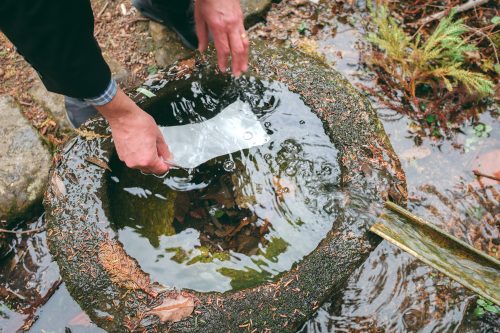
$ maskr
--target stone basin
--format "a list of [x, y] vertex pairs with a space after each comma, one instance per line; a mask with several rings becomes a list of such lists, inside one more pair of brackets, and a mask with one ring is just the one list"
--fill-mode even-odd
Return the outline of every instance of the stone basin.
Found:
[[[342, 286], [353, 270], [357, 268], [381, 240], [367, 232], [388, 197], [404, 198], [404, 175], [376, 114], [365, 97], [360, 94], [336, 72], [320, 60], [296, 51], [285, 50], [278, 46], [252, 41], [250, 58], [251, 70], [248, 76], [280, 83], [292, 92], [300, 95], [302, 100], [323, 123], [324, 129], [337, 151], [339, 170], [336, 183], [343, 200], [333, 200], [331, 228], [315, 248], [279, 274], [250, 287], [222, 292], [175, 289], [166, 283], [160, 284], [143, 271], [137, 260], [129, 255], [119, 240], [110, 206], [109, 189], [111, 185], [108, 165], [116, 157], [107, 123], [101, 118], [90, 119], [80, 130], [80, 135], [69, 142], [55, 158], [45, 199], [49, 246], [61, 269], [61, 274], [71, 294], [95, 323], [106, 330], [114, 332], [137, 330], [180, 332], [234, 332], [244, 330], [260, 332], [294, 332], [325, 301]], [[169, 68], [156, 80], [147, 83], [147, 88], [160, 98], [177, 94], [183, 84], [194, 77], [215, 71], [215, 55], [211, 53], [204, 57], [184, 60]], [[180, 294], [196, 297], [195, 308], [191, 315], [177, 322], [163, 322], [150, 311], [168, 297], [174, 297]], [[144, 110], [152, 110], [158, 99], [137, 95], [136, 100]]]

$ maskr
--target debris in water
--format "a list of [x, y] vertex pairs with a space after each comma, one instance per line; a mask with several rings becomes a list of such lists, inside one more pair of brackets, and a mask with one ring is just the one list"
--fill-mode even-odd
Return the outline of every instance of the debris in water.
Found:
[[91, 157], [86, 157], [85, 160], [86, 161], [92, 164], [107, 170], [112, 171], [111, 169], [106, 162], [94, 156], [89, 156]]
[[177, 322], [191, 315], [194, 309], [194, 302], [193, 298], [184, 296], [179, 294], [174, 298], [168, 298], [168, 297], [163, 300], [162, 304], [154, 308], [145, 314], [148, 315], [157, 315], [162, 322]]

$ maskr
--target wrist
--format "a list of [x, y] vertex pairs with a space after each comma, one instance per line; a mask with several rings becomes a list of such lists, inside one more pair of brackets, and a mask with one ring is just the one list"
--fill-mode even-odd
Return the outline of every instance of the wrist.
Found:
[[143, 112], [120, 88], [112, 99], [109, 103], [100, 106], [96, 106], [96, 108], [106, 119], [111, 125], [122, 123], [126, 119], [139, 114]]

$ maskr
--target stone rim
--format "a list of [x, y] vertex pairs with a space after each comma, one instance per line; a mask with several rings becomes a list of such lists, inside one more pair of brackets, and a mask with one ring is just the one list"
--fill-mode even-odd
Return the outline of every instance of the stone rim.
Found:
[[[253, 49], [259, 49], [250, 57], [257, 75], [283, 82], [292, 90], [302, 95], [305, 103], [313, 109], [325, 125], [328, 134], [339, 150], [342, 173], [343, 188], [351, 201], [318, 247], [290, 270], [282, 274], [273, 281], [253, 288], [223, 293], [206, 293], [180, 291], [194, 295], [198, 300], [192, 316], [180, 322], [162, 324], [154, 317], [146, 315], [147, 311], [161, 302], [162, 298], [176, 292], [150, 281], [148, 275], [141, 271], [136, 261], [126, 255], [110, 227], [106, 217], [108, 210], [106, 196], [105, 169], [85, 162], [88, 157], [96, 157], [104, 161], [110, 161], [113, 148], [106, 122], [100, 118], [88, 121], [82, 128], [89, 136], [80, 136], [71, 140], [57, 157], [50, 174], [49, 188], [45, 197], [49, 244], [51, 251], [60, 265], [62, 274], [72, 295], [99, 326], [111, 331], [127, 331], [145, 327], [149, 329], [169, 329], [175, 332], [209, 332], [247, 329], [268, 332], [286, 332], [296, 330], [347, 278], [381, 240], [369, 235], [367, 229], [374, 221], [375, 212], [382, 204], [391, 186], [405, 182], [399, 164], [370, 104], [337, 73], [317, 59], [294, 52], [284, 52], [278, 47], [254, 43]], [[150, 85], [148, 89], [161, 94], [161, 90], [204, 66], [197, 66], [186, 69], [186, 62], [182, 62], [166, 70], [165, 79]], [[105, 260], [119, 260], [129, 273], [107, 266]], [[301, 74], [310, 72], [324, 75], [312, 80]], [[303, 62], [288, 72], [289, 63], [298, 59]], [[369, 207], [363, 206], [366, 202], [359, 199], [363, 194], [371, 198]], [[141, 106], [148, 107], [148, 99], [136, 96]], [[270, 60], [264, 65], [257, 60], [265, 56]], [[208, 63], [214, 63], [214, 53], [208, 56]], [[313, 91], [322, 98], [310, 97]], [[82, 186], [87, 194], [81, 196]], [[337, 106], [340, 110], [328, 112]]]

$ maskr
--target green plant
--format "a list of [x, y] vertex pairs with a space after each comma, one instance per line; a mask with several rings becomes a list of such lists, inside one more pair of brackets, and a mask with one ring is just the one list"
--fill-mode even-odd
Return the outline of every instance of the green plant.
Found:
[[[432, 33], [425, 37], [423, 33], [418, 32], [411, 36], [404, 31], [402, 27], [391, 15], [387, 6], [379, 5], [375, 8], [370, 5], [371, 19], [373, 30], [366, 38], [375, 46], [365, 57], [365, 63], [378, 75], [381, 89], [377, 91], [371, 88], [364, 87], [378, 96], [383, 103], [400, 112], [416, 115], [428, 126], [432, 128], [431, 133], [438, 133], [439, 126], [446, 127], [452, 117], [458, 118], [458, 112], [479, 101], [484, 97], [494, 93], [494, 84], [485, 74], [470, 70], [468, 57], [477, 52], [477, 47], [467, 42], [468, 29], [461, 20], [455, 20], [453, 12], [439, 23]], [[491, 68], [499, 64], [490, 64]]]
[[482, 96], [492, 94], [494, 85], [485, 74], [470, 71], [464, 68], [464, 62], [468, 53], [476, 51], [477, 47], [464, 41], [463, 35], [468, 31], [462, 20], [453, 20], [454, 12], [442, 20], [431, 35], [424, 40], [422, 35], [418, 32], [414, 37], [409, 37], [389, 13], [389, 9], [385, 6], [378, 6], [376, 10], [372, 10], [372, 20], [377, 30], [368, 35], [368, 40], [384, 52], [386, 56], [383, 60], [379, 57], [371, 57], [373, 63], [383, 68], [389, 73], [396, 75], [413, 98], [416, 98], [416, 88], [419, 83], [435, 84], [435, 80], [442, 81], [447, 90], [451, 91], [459, 84], [463, 84], [470, 93], [477, 93]]
[[481, 297], [477, 300], [476, 304], [476, 308], [474, 309], [474, 313], [477, 317], [481, 317], [488, 312], [491, 313], [496, 314], [500, 314], [500, 307], [496, 306], [492, 302]]

